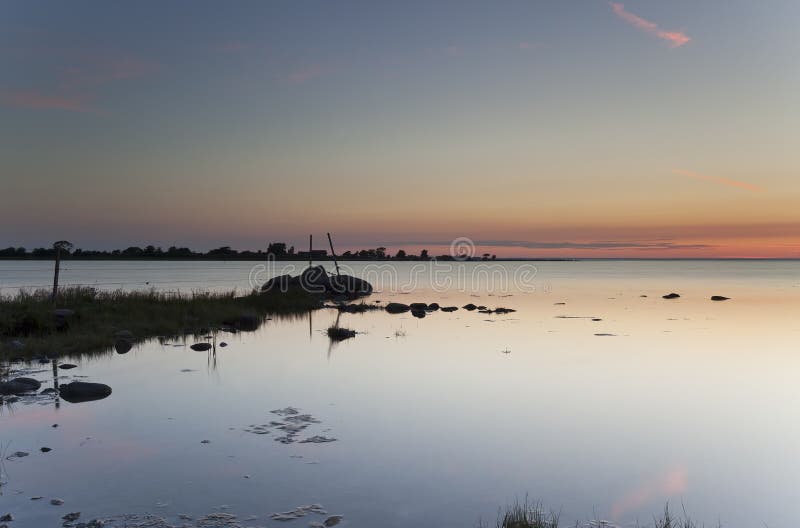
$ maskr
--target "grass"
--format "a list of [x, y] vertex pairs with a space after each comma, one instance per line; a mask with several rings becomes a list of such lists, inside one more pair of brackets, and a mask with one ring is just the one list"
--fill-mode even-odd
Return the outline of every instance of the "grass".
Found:
[[355, 337], [357, 333], [356, 331], [350, 329], [333, 325], [327, 328], [327, 334], [330, 339], [334, 341], [342, 341], [349, 338]]
[[[132, 333], [134, 341], [160, 336], [203, 334], [216, 327], [229, 326], [243, 330], [253, 330], [269, 315], [299, 315], [322, 306], [322, 299], [300, 289], [282, 293], [252, 293], [238, 297], [233, 292], [217, 293], [197, 292], [186, 294], [151, 291], [100, 291], [84, 287], [62, 288], [55, 304], [50, 300], [50, 292], [46, 290], [27, 292], [23, 291], [12, 297], [0, 297], [0, 357], [26, 357], [104, 353], [114, 345], [116, 332], [125, 330]], [[65, 318], [67, 325], [60, 325], [54, 314], [54, 308], [65, 308], [74, 311], [74, 315]]]
[[[559, 514], [551, 512], [545, 512], [540, 503], [530, 503], [527, 498], [522, 502], [517, 501], [500, 512], [496, 523], [496, 528], [559, 528]], [[675, 517], [666, 505], [663, 513], [654, 517], [652, 525], [644, 525], [636, 524], [637, 528], [703, 528], [703, 525], [699, 525], [689, 518], [685, 511], [682, 517]], [[588, 526], [600, 528], [604, 527], [613, 528], [618, 526], [608, 521], [592, 521], [588, 524], [574, 523], [573, 527]], [[479, 528], [486, 528], [485, 523], [479, 522]], [[722, 527], [718, 523], [717, 528]]]

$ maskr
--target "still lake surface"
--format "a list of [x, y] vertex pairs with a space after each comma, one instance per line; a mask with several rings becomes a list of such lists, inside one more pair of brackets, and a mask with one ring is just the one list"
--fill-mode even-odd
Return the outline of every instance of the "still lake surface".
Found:
[[[13, 528], [59, 526], [65, 512], [82, 511], [81, 521], [116, 514], [151, 512], [179, 525], [178, 515], [225, 511], [239, 515], [243, 526], [280, 526], [269, 514], [317, 502], [352, 526], [474, 527], [481, 518], [493, 524], [499, 507], [526, 495], [561, 513], [564, 524], [606, 518], [622, 526], [648, 521], [669, 502], [676, 511], [683, 506], [698, 521], [732, 527], [796, 527], [800, 494], [800, 261], [583, 261], [575, 262], [423, 263], [344, 263], [346, 270], [374, 282], [377, 291], [368, 300], [502, 306], [518, 310], [507, 315], [433, 312], [423, 319], [380, 312], [341, 315], [339, 324], [361, 332], [353, 339], [332, 345], [324, 332], [339, 316], [329, 308], [294, 318], [273, 318], [255, 332], [219, 335], [229, 345], [212, 353], [191, 351], [187, 343], [146, 342], [124, 355], [63, 358], [79, 368], [59, 372], [62, 384], [73, 378], [110, 384], [115, 392], [105, 400], [76, 404], [39, 398], [1, 407], [0, 443], [8, 452], [29, 451], [31, 456], [4, 461], [0, 514], [14, 514]], [[155, 288], [173, 291], [250, 289], [250, 285], [304, 263], [281, 263], [265, 268], [254, 262], [66, 262], [61, 284], [90, 284], [100, 288]], [[321, 435], [337, 439], [329, 443], [279, 443], [280, 430], [256, 435], [247, 428], [283, 418], [269, 412], [289, 405], [319, 420], [296, 438]], [[0, 294], [14, 294], [20, 286], [48, 285], [52, 272], [51, 263], [4, 261], [0, 263]], [[52, 386], [51, 369], [33, 364], [44, 388]], [[304, 527], [323, 518], [312, 514], [285, 524]], [[682, 298], [668, 301], [660, 297], [675, 290]], [[50, 506], [52, 496], [65, 500], [64, 507]], [[711, 294], [732, 297], [724, 302], [709, 301]]]

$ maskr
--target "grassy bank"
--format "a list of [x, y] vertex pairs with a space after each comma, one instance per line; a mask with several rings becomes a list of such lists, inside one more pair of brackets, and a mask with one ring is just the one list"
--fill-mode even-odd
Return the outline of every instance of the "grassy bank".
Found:
[[276, 314], [295, 314], [318, 308], [323, 304], [321, 299], [300, 289], [286, 293], [259, 294], [254, 292], [244, 296], [235, 296], [233, 292], [178, 294], [153, 291], [97, 291], [91, 288], [74, 287], [61, 290], [56, 304], [51, 301], [49, 291], [21, 292], [12, 297], [0, 298], [0, 357], [26, 357], [101, 352], [113, 347], [120, 333], [133, 335], [127, 340], [134, 341], [155, 337], [207, 333], [211, 328], [228, 327], [241, 330], [253, 330], [268, 316]]

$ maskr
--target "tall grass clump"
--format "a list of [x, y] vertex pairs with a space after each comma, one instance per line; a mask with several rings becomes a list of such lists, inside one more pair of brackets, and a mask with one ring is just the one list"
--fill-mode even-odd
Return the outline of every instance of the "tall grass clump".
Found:
[[[239, 297], [233, 292], [162, 292], [154, 290], [134, 291], [102, 291], [87, 287], [65, 287], [60, 290], [56, 303], [52, 301], [49, 290], [21, 291], [13, 296], [0, 297], [0, 356], [9, 355], [23, 356], [86, 353], [106, 349], [114, 344], [115, 333], [125, 330], [138, 339], [167, 335], [183, 335], [209, 332], [210, 328], [227, 326], [240, 330], [253, 330], [269, 315], [289, 315], [305, 313], [322, 305], [322, 299], [301, 289], [280, 293], [259, 293], [255, 291]], [[57, 314], [55, 309], [66, 309], [70, 311], [66, 316]]]

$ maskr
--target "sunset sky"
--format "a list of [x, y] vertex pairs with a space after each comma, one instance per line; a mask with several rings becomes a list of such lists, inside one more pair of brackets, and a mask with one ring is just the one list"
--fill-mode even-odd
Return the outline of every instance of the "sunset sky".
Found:
[[351, 2], [339, 1], [194, 2], [6, 1], [0, 2], [0, 246], [35, 247], [66, 238], [79, 247], [103, 249], [147, 245], [257, 249], [276, 239], [303, 246], [309, 234], [334, 233], [339, 247], [446, 248], [455, 237], [469, 237], [483, 250], [500, 256], [639, 257], [800, 257], [800, 1], [583, 0], [484, 2]]

